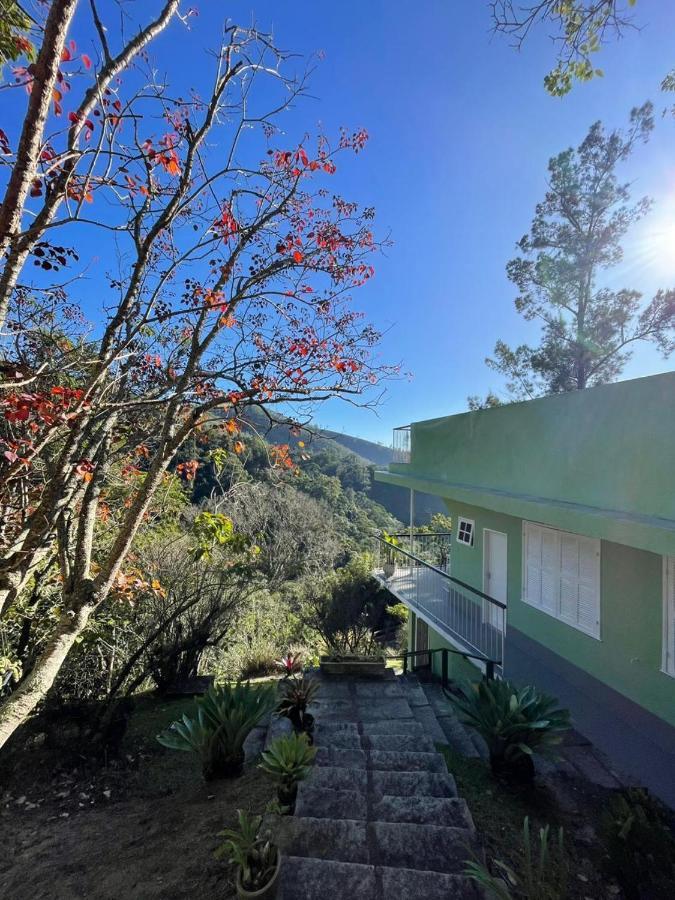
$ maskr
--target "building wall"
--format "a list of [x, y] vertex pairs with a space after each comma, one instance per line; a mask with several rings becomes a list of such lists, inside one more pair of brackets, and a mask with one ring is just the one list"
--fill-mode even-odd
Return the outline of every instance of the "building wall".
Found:
[[675, 727], [675, 679], [661, 671], [662, 657], [662, 556], [607, 541], [601, 541], [601, 640], [597, 640], [522, 601], [522, 519], [451, 501], [446, 502], [455, 522], [460, 514], [476, 521], [474, 547], [467, 547], [453, 540], [451, 552], [451, 570], [453, 575], [479, 589], [483, 588], [483, 529], [487, 528], [506, 533], [508, 538], [508, 599], [505, 674], [517, 671], [519, 661], [510, 657], [508, 629], [515, 629]]

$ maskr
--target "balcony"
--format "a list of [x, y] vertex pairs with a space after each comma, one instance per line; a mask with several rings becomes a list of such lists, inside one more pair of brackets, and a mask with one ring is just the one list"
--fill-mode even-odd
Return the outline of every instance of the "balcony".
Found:
[[410, 463], [411, 459], [411, 425], [398, 427], [393, 429], [392, 449], [393, 453], [392, 462], [397, 463]]
[[500, 674], [504, 653], [504, 640], [506, 624], [506, 605], [454, 578], [450, 574], [450, 536], [446, 534], [390, 535], [390, 541], [378, 537], [375, 550], [374, 575], [389, 591], [458, 649], [474, 656]]

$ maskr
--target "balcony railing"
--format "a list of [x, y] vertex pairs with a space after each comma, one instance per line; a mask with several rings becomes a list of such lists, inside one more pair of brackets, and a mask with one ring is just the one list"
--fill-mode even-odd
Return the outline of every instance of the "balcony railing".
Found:
[[398, 427], [393, 429], [393, 440], [392, 444], [393, 456], [392, 462], [396, 463], [410, 463], [411, 457], [411, 427], [409, 425]]
[[399, 548], [405, 551], [414, 557], [449, 574], [450, 568], [451, 532], [417, 532], [413, 529], [412, 536], [409, 530], [405, 531], [390, 533], [389, 536]]
[[375, 552], [375, 576], [399, 599], [457, 645], [478, 656], [484, 661], [494, 663], [499, 673], [503, 661], [506, 620], [506, 605], [488, 595], [453, 577], [445, 570], [400, 546], [378, 537]]

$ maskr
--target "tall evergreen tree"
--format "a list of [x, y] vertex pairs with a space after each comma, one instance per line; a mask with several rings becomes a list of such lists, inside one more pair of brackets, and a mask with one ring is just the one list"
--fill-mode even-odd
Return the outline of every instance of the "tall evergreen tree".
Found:
[[652, 105], [648, 103], [632, 111], [628, 130], [607, 133], [600, 122], [594, 123], [578, 148], [566, 150], [549, 160], [548, 191], [536, 208], [530, 230], [518, 243], [520, 254], [506, 265], [508, 277], [517, 286], [516, 310], [528, 320], [540, 320], [542, 327], [541, 340], [535, 348], [525, 344], [512, 348], [500, 340], [487, 364], [506, 378], [507, 389], [514, 400], [545, 394], [579, 389], [613, 381], [620, 375], [639, 342], [652, 342], [666, 357], [675, 347], [675, 290], [660, 291], [645, 305], [640, 292], [627, 288], [615, 290], [602, 284], [602, 274], [621, 261], [623, 255], [621, 243], [629, 228], [649, 211], [650, 199], [631, 202], [630, 184], [618, 180], [617, 167], [628, 158], [638, 143], [646, 141], [653, 127]]

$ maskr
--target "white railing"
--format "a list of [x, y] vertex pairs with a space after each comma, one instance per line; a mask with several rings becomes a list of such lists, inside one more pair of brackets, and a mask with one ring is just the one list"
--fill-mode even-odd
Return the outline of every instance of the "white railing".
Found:
[[499, 670], [503, 662], [507, 606], [451, 576], [449, 572], [435, 566], [399, 546], [378, 537], [375, 553], [374, 574], [394, 595], [455, 643], [495, 664]]
[[394, 463], [410, 463], [411, 459], [411, 425], [398, 427], [393, 429], [393, 437], [392, 446]]

